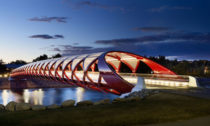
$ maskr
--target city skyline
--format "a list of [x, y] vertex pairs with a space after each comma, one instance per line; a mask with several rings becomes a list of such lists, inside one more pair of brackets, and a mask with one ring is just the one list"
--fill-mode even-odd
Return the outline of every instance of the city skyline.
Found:
[[37, 57], [43, 54], [52, 55], [59, 53], [63, 55], [71, 55], [103, 51], [115, 50], [119, 50], [131, 52], [141, 55], [154, 56], [163, 55], [170, 59], [176, 58], [181, 60], [184, 59], [188, 60], [203, 59], [210, 60], [210, 23], [209, 10], [210, 1], [206, 0], [197, 1], [195, 0], [167, 0], [169, 1], [161, 0], [140, 0], [127, 1], [121, 0], [112, 0], [108, 1], [104, 0], [97, 1], [91, 0], [86, 1], [82, 0], [24, 0], [0, 0], [0, 14], [1, 18], [0, 25], [0, 52], [1, 54], [0, 59], [7, 63], [16, 60], [24, 60], [28, 62]]

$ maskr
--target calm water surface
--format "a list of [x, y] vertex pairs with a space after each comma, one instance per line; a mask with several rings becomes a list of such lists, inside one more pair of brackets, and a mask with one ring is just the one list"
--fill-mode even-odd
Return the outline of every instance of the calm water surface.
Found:
[[72, 99], [76, 101], [77, 102], [85, 100], [97, 101], [100, 100], [107, 98], [109, 99], [113, 99], [120, 96], [118, 96], [113, 94], [107, 94], [95, 91], [89, 90], [79, 87], [75, 88], [49, 88], [29, 89], [10, 89], [0, 90], [0, 104], [6, 105], [8, 102], [12, 101], [19, 102], [17, 103], [23, 102], [38, 105], [43, 105], [60, 104], [64, 101], [70, 99]]

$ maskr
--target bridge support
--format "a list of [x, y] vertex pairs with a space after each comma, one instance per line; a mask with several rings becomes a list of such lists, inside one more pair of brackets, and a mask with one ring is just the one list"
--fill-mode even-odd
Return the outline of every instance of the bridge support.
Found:
[[198, 87], [199, 85], [199, 83], [196, 77], [190, 76], [189, 77], [189, 87]]
[[141, 90], [146, 88], [146, 86], [144, 82], [144, 79], [141, 77], [136, 78], [138, 79], [137, 82], [136, 86], [133, 88], [132, 88], [131, 92], [123, 94], [120, 96], [122, 98], [129, 95], [129, 94], [134, 92], [141, 91]]

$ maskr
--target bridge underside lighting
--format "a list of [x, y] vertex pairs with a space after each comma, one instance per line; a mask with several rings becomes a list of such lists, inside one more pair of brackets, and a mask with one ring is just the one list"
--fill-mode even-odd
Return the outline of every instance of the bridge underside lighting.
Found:
[[[138, 83], [138, 79], [142, 74], [157, 75], [165, 75], [165, 74], [173, 76], [180, 79], [180, 77], [170, 70], [148, 59], [141, 56], [126, 52], [116, 51], [112, 51], [110, 52], [104, 52], [89, 54], [74, 56], [64, 57], [35, 62], [25, 65], [16, 69], [11, 72], [11, 77], [16, 79], [29, 78], [35, 78], [49, 80], [58, 81], [72, 85], [91, 89], [104, 92], [110, 92], [116, 94], [120, 94], [130, 92], [134, 86]], [[164, 81], [151, 79], [145, 79], [145, 84], [163, 85], [182, 86], [187, 86], [187, 82]]]

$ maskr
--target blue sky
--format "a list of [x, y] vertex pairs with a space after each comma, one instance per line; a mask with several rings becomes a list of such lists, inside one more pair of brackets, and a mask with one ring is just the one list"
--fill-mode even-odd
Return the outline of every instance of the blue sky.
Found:
[[163, 55], [173, 59], [173, 58], [193, 60], [194, 59], [206, 59], [210, 60], [210, 7], [210, 0], [123, 0], [0, 0], [0, 57], [4, 62], [8, 62], [19, 59], [25, 60], [29, 62], [36, 57], [45, 53], [50, 56], [57, 53], [60, 53], [64, 55], [70, 55], [95, 52], [99, 51], [118, 50], [128, 51], [142, 55], [153, 56]]

